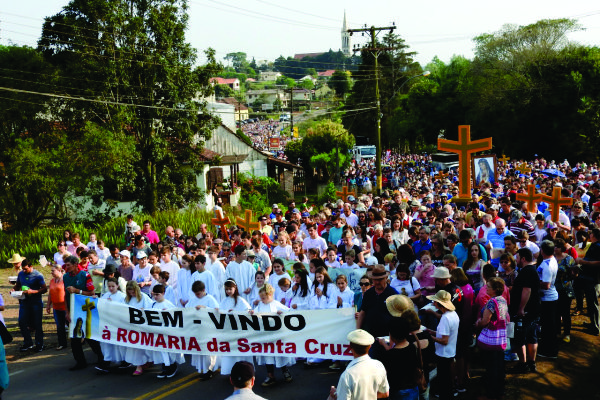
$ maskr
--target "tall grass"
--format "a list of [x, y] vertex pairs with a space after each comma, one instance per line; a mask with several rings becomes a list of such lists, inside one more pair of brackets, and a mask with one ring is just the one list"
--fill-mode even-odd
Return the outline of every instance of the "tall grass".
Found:
[[[104, 224], [90, 227], [83, 224], [71, 223], [65, 226], [49, 227], [42, 227], [29, 231], [8, 233], [0, 231], [0, 265], [6, 267], [10, 266], [6, 262], [15, 252], [37, 263], [41, 254], [45, 255], [48, 260], [53, 260], [53, 255], [57, 250], [57, 242], [62, 238], [64, 230], [68, 229], [72, 232], [78, 232], [84, 245], [88, 242], [90, 233], [96, 233], [98, 239], [103, 240], [108, 248], [109, 244], [124, 245], [124, 237], [126, 217], [118, 217]], [[209, 230], [215, 231], [210, 219], [214, 217], [212, 211], [196, 208], [187, 208], [189, 209], [164, 211], [152, 216], [145, 214], [134, 214], [134, 220], [141, 226], [144, 220], [149, 220], [153, 230], [157, 231], [160, 238], [164, 237], [164, 231], [167, 226], [172, 226], [176, 228], [181, 228], [185, 235], [196, 235], [200, 230], [200, 225], [204, 223], [208, 225]], [[237, 209], [228, 208], [225, 211], [233, 223], [235, 216], [243, 214]]]

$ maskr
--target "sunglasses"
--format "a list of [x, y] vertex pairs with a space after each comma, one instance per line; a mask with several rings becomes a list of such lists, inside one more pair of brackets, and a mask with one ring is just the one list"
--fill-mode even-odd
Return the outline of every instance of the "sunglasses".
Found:
[[372, 285], [368, 282], [361, 282], [360, 281], [359, 286], [363, 287], [364, 286], [368, 286]]

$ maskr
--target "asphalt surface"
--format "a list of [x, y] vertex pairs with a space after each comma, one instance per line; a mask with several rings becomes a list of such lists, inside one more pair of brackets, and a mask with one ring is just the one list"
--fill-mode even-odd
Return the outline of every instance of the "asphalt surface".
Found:
[[[117, 370], [106, 375], [98, 375], [90, 362], [96, 358], [86, 346], [86, 357], [90, 363], [86, 369], [71, 372], [67, 369], [75, 364], [70, 349], [59, 351], [52, 349], [9, 363], [10, 385], [3, 395], [4, 400], [75, 399], [122, 399], [145, 400], [174, 399], [201, 399], [211, 400], [224, 399], [230, 395], [233, 390], [228, 378], [216, 373], [212, 380], [200, 381], [198, 372], [188, 364], [181, 366], [176, 376], [170, 379], [158, 379], [156, 376], [161, 367], [154, 366], [138, 377], [131, 376], [133, 369]], [[340, 373], [331, 371], [325, 366], [307, 370], [300, 361], [290, 369], [294, 379], [292, 383], [284, 383], [280, 371], [276, 370], [277, 385], [263, 389], [260, 384], [266, 377], [265, 366], [256, 366], [256, 383], [254, 389], [255, 393], [267, 399], [303, 400], [326, 399], [331, 385], [337, 385]]]

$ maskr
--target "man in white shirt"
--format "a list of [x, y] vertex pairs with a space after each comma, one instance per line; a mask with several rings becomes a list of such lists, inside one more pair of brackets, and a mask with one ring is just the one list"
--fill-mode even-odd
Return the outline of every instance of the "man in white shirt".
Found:
[[558, 265], [554, 255], [554, 250], [555, 246], [553, 242], [545, 239], [541, 244], [540, 248], [543, 260], [537, 269], [538, 274], [540, 278], [540, 297], [541, 303], [540, 324], [541, 328], [538, 351], [538, 356], [547, 358], [556, 359], [558, 354], [558, 345], [557, 336], [558, 328], [556, 322], [556, 316], [558, 304], [558, 293], [555, 287], [555, 281], [558, 270]]
[[355, 228], [358, 224], [358, 217], [357, 215], [352, 213], [351, 206], [348, 202], [344, 204], [343, 213], [339, 216], [347, 222], [345, 223], [353, 228]]
[[337, 388], [331, 387], [328, 400], [344, 399], [359, 400], [368, 399], [385, 398], [389, 397], [389, 385], [387, 380], [385, 368], [381, 362], [370, 358], [368, 352], [371, 346], [374, 342], [374, 337], [363, 329], [358, 329], [351, 332], [347, 335], [354, 358], [348, 365], [340, 377]]
[[307, 227], [309, 237], [304, 240], [302, 245], [303, 249], [307, 252], [310, 248], [318, 249], [320, 253], [320, 258], [325, 258], [327, 249], [327, 242], [322, 237], [318, 236], [318, 232], [316, 224], [309, 224]]

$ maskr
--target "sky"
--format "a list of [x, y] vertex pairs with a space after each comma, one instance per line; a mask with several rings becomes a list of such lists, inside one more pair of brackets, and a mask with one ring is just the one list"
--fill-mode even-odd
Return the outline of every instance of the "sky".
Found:
[[[223, 59], [228, 52], [246, 52], [249, 59], [272, 61], [281, 55], [285, 57], [300, 53], [322, 52], [341, 49], [341, 28], [345, 10], [349, 28], [359, 28], [363, 26], [389, 26], [394, 22], [397, 28], [394, 32], [403, 38], [411, 51], [417, 52], [416, 59], [423, 67], [436, 56], [446, 63], [455, 55], [473, 58], [474, 37], [483, 33], [492, 33], [501, 29], [504, 24], [527, 25], [542, 19], [576, 18], [585, 30], [573, 33], [568, 37], [573, 41], [587, 45], [600, 45], [600, 4], [590, 0], [557, 1], [505, 0], [501, 2], [489, 2], [472, 0], [412, 2], [381, 0], [360, 1], [356, 0], [308, 0], [300, 1], [278, 0], [192, 0], [188, 2], [190, 18], [187, 39], [199, 52], [209, 47], [216, 49], [217, 58], [226, 64]], [[4, 0], [0, 8], [0, 44], [35, 45], [39, 38], [44, 17], [57, 14], [69, 0], [26, 0], [14, 1]], [[369, 38], [354, 34], [352, 44], [364, 45]]]

